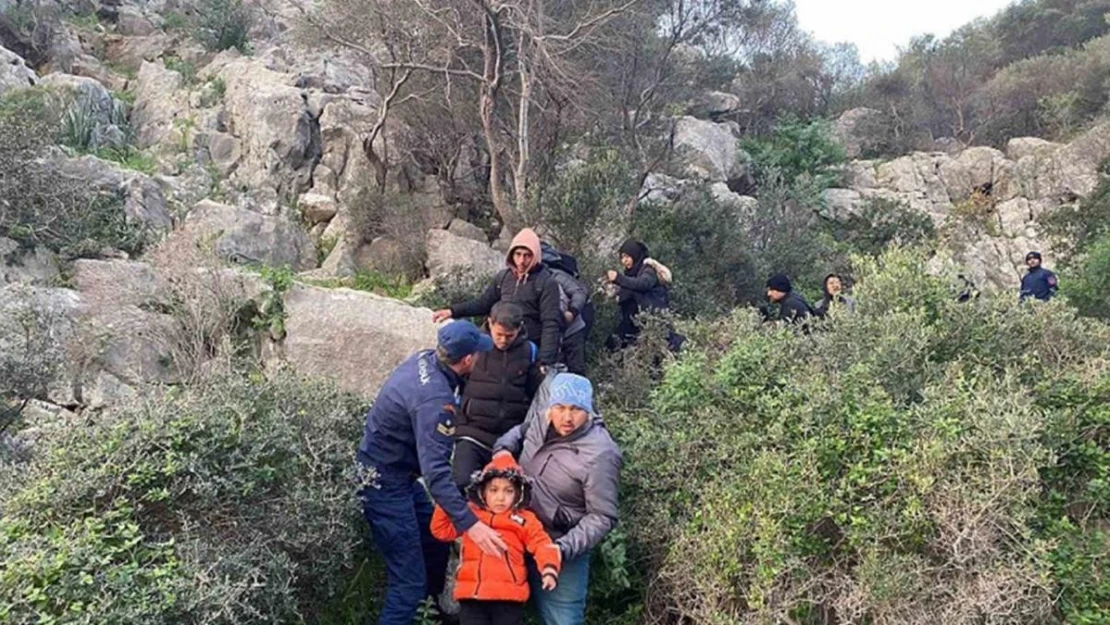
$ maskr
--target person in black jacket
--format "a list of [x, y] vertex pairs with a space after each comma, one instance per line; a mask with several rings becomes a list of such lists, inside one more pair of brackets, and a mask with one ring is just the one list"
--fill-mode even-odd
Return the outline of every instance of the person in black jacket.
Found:
[[1058, 289], [1058, 280], [1055, 274], [1042, 266], [1042, 256], [1040, 252], [1030, 251], [1025, 258], [1028, 271], [1022, 279], [1019, 301], [1024, 301], [1031, 297], [1041, 301], [1048, 301], [1055, 295]]
[[785, 274], [779, 273], [771, 276], [766, 282], [768, 299], [779, 305], [779, 312], [777, 320], [792, 323], [804, 322], [812, 313], [812, 308], [800, 293], [793, 291], [791, 282]]
[[542, 259], [545, 266], [552, 274], [560, 288], [560, 306], [565, 322], [561, 345], [561, 360], [571, 374], [586, 375], [586, 343], [590, 329], [592, 305], [587, 288], [578, 280], [577, 276], [563, 269], [561, 252], [541, 241]]
[[508, 268], [497, 273], [490, 285], [479, 298], [454, 305], [448, 309], [436, 311], [432, 317], [435, 323], [448, 319], [488, 315], [494, 305], [500, 301], [510, 301], [519, 304], [523, 311], [525, 331], [530, 339], [537, 342], [539, 363], [542, 371], [558, 362], [561, 335], [564, 321], [560, 306], [560, 290], [550, 271], [542, 265], [540, 241], [535, 232], [527, 228], [516, 235], [511, 244], [506, 261]]
[[668, 286], [671, 281], [671, 272], [666, 267], [650, 258], [648, 248], [641, 242], [629, 239], [622, 244], [619, 250], [621, 263], [624, 269], [623, 274], [613, 270], [607, 273], [607, 280], [618, 287], [618, 302], [620, 309], [620, 317], [616, 337], [619, 346], [623, 347], [634, 341], [641, 331], [635, 319], [640, 312], [664, 312], [669, 310], [669, 299]]
[[524, 330], [523, 310], [513, 302], [499, 302], [492, 307], [488, 322], [495, 349], [478, 356], [463, 391], [461, 409], [456, 421], [453, 473], [456, 482], [462, 490], [470, 483], [473, 472], [482, 470], [491, 460], [493, 443], [503, 434], [523, 421], [543, 377], [536, 362], [537, 347], [528, 339]]

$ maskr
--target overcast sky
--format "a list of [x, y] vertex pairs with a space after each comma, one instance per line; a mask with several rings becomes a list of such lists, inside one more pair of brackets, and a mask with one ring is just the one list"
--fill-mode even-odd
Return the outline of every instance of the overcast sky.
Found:
[[956, 28], [978, 17], [992, 15], [1012, 0], [795, 0], [797, 15], [802, 28], [813, 33], [817, 39], [830, 43], [845, 41], [858, 45], [861, 60], [865, 63], [875, 60], [893, 60], [898, 46], [905, 46], [912, 36], [929, 33], [944, 36]]

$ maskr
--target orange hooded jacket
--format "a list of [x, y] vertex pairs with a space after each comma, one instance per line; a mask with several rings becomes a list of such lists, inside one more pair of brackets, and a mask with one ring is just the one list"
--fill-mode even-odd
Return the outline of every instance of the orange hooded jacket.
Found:
[[[561, 564], [560, 550], [547, 534], [536, 516], [522, 507], [527, 498], [528, 485], [519, 466], [508, 454], [502, 454], [487, 465], [483, 471], [475, 476], [467, 490], [471, 500], [470, 507], [480, 520], [498, 532], [509, 550], [500, 557], [485, 554], [470, 537], [464, 534], [454, 596], [456, 600], [471, 600], [525, 602], [530, 598], [524, 554], [525, 550], [532, 554], [541, 573], [558, 576]], [[498, 477], [508, 479], [516, 484], [518, 495], [514, 507], [501, 513], [493, 513], [482, 504], [482, 489], [489, 480]], [[431, 523], [431, 533], [438, 539], [445, 542], [454, 541], [459, 535], [447, 514], [437, 504]]]

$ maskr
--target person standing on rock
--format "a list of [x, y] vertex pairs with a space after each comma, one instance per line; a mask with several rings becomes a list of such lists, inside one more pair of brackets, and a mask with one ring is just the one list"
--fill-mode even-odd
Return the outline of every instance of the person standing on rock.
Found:
[[494, 348], [493, 340], [468, 321], [456, 321], [439, 328], [437, 349], [418, 352], [399, 366], [386, 381], [366, 417], [364, 434], [356, 452], [360, 471], [360, 499], [376, 545], [386, 564], [387, 588], [378, 625], [411, 625], [425, 597], [438, 597], [444, 589], [449, 547], [435, 540], [429, 531], [434, 508], [427, 492], [442, 507], [459, 533], [467, 536], [492, 558], [502, 558], [507, 546], [498, 533], [477, 518], [452, 480], [451, 465], [458, 397], [463, 377], [471, 371], [478, 355]]
[[495, 349], [478, 355], [462, 395], [462, 405], [457, 421], [455, 450], [452, 463], [455, 482], [462, 492], [470, 483], [474, 472], [482, 470], [491, 460], [493, 445], [500, 436], [523, 421], [528, 412], [535, 394], [543, 379], [537, 364], [537, 347], [527, 337], [523, 327], [523, 311], [517, 303], [502, 301], [493, 306], [488, 321], [490, 334]]
[[543, 372], [559, 361], [560, 339], [564, 323], [560, 305], [560, 294], [559, 287], [551, 273], [542, 263], [540, 239], [533, 230], [526, 228], [519, 232], [512, 241], [506, 260], [507, 267], [496, 274], [491, 284], [477, 299], [453, 305], [448, 309], [436, 311], [433, 315], [433, 321], [437, 323], [444, 320], [488, 315], [494, 305], [500, 301], [510, 301], [520, 305], [524, 314], [524, 327], [529, 338], [537, 343], [539, 366]]
[[1055, 274], [1042, 266], [1042, 254], [1037, 251], [1031, 251], [1024, 257], [1028, 270], [1022, 279], [1019, 300], [1023, 302], [1031, 297], [1041, 301], [1049, 301], [1058, 291], [1058, 280]]

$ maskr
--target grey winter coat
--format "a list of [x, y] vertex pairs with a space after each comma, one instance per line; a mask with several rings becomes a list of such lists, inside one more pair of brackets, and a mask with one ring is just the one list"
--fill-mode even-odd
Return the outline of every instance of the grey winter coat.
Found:
[[588, 293], [585, 287], [579, 281], [569, 274], [557, 269], [549, 268], [560, 288], [561, 300], [560, 309], [564, 312], [568, 310], [574, 313], [574, 320], [564, 329], [564, 336], [570, 336], [584, 330], [586, 325], [581, 313], [588, 301]]
[[531, 509], [561, 549], [564, 561], [585, 554], [598, 545], [614, 527], [619, 517], [618, 504], [619, 478], [622, 461], [621, 452], [609, 434], [600, 416], [592, 413], [583, 426], [566, 437], [554, 436], [548, 440], [549, 421], [546, 416], [551, 375], [539, 389], [528, 416], [522, 424], [514, 427], [496, 442], [494, 451], [507, 450], [516, 456], [525, 473], [532, 481]]

